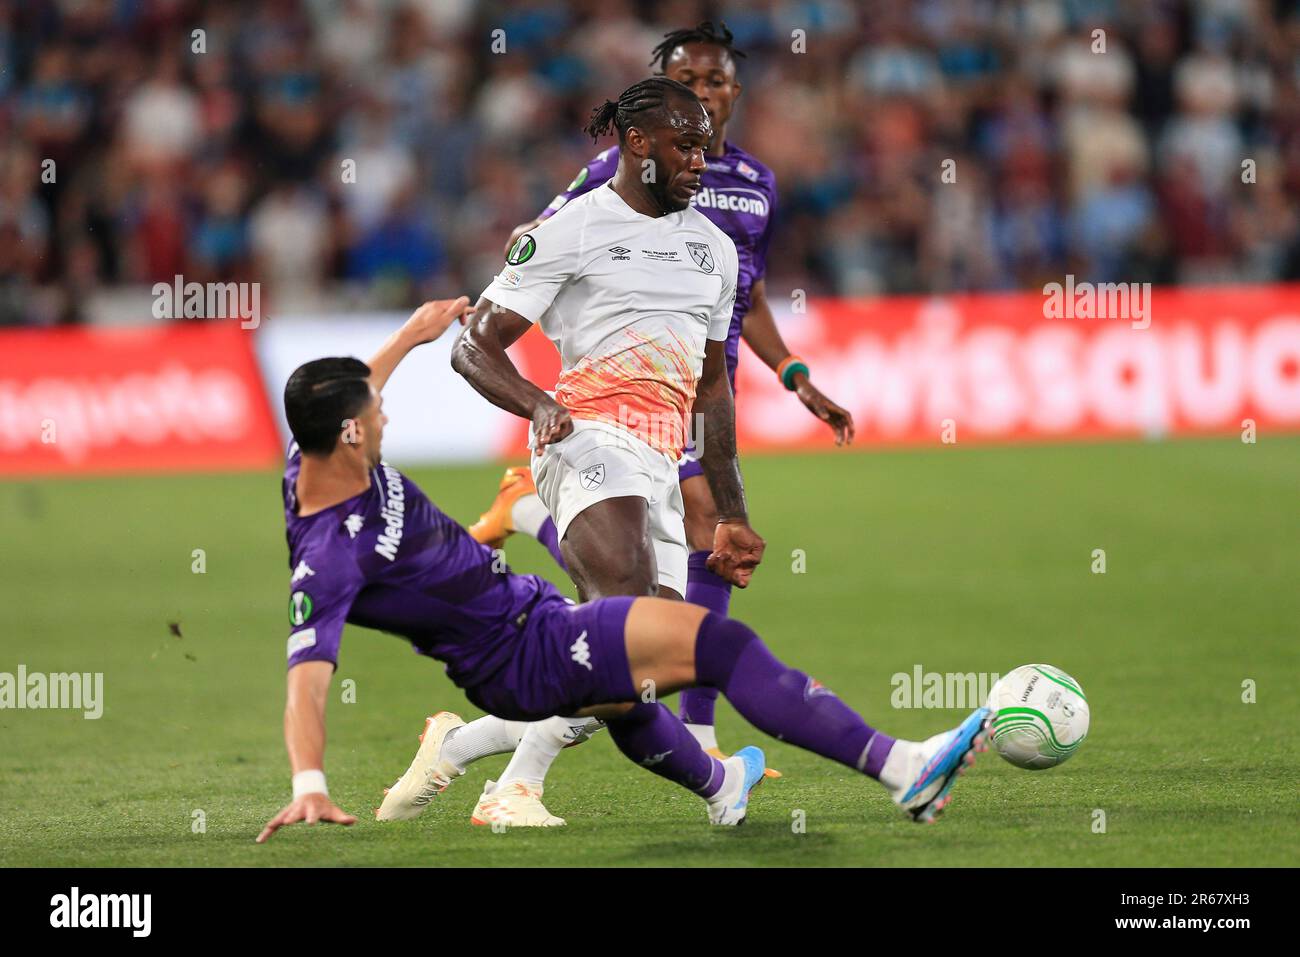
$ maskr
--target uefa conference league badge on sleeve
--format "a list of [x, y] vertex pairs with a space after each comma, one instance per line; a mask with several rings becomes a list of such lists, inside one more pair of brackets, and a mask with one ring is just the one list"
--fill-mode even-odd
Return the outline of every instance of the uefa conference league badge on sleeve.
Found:
[[496, 278], [498, 284], [509, 287], [517, 287], [521, 285], [523, 280], [522, 274], [513, 267], [521, 265], [531, 259], [536, 251], [536, 241], [530, 233], [526, 233], [518, 238], [507, 253], [506, 258], [507, 266], [503, 268]]
[[515, 243], [508, 252], [506, 259], [507, 263], [513, 266], [521, 265], [531, 259], [536, 250], [536, 241], [530, 233], [524, 233]]

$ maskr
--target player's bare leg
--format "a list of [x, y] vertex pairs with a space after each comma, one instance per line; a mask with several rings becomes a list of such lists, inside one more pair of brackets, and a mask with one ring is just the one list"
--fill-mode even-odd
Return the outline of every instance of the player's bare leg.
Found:
[[586, 508], [571, 521], [560, 545], [569, 572], [583, 601], [618, 596], [656, 596], [681, 600], [682, 595], [659, 585], [658, 566], [650, 535], [647, 501], [637, 495], [604, 499]]

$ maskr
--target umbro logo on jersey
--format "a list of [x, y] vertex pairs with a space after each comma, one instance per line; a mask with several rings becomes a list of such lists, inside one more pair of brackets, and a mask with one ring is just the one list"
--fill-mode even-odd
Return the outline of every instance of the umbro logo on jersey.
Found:
[[605, 475], [605, 469], [603, 463], [601, 463], [579, 471], [580, 483], [585, 490], [593, 490], [602, 485]]
[[593, 671], [593, 667], [590, 661], [590, 651], [589, 646], [586, 640], [587, 632], [584, 629], [570, 648], [572, 660], [589, 671]]
[[704, 273], [710, 273], [714, 271], [715, 266], [711, 250], [708, 244], [688, 241], [686, 244], [695, 263]]
[[610, 247], [609, 251], [614, 254], [611, 259], [614, 261], [625, 261], [630, 260], [630, 256], [628, 254], [631, 250], [621, 246]]

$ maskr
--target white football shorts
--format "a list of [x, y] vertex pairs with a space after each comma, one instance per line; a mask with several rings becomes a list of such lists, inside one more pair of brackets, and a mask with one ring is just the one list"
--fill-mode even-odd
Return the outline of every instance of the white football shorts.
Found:
[[616, 426], [592, 420], [573, 419], [574, 431], [561, 441], [532, 452], [531, 467], [538, 494], [555, 523], [560, 540], [575, 517], [595, 503], [612, 498], [628, 496], [642, 497], [648, 504], [649, 532], [656, 560], [659, 584], [685, 596], [688, 552], [684, 526], [684, 505], [680, 490], [677, 460], [668, 454], [656, 450], [631, 433]]

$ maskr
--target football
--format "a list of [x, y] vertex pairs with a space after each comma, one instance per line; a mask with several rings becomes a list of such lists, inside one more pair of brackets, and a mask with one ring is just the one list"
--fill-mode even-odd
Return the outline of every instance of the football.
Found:
[[1090, 713], [1088, 702], [1078, 682], [1061, 670], [1046, 664], [1031, 664], [1016, 668], [1001, 678], [990, 691], [988, 705], [993, 714], [993, 746], [1002, 757], [1018, 767], [1029, 770], [1047, 769], [1061, 764], [1075, 753], [1086, 737], [1089, 729]]

